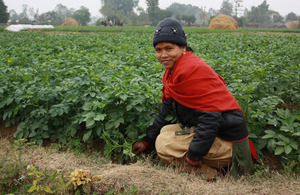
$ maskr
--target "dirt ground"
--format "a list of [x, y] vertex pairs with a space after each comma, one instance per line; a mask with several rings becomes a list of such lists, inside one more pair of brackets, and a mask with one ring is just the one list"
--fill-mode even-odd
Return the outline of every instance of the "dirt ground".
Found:
[[[140, 194], [229, 194], [273, 194], [292, 195], [300, 194], [300, 178], [282, 176], [278, 170], [278, 158], [268, 153], [265, 156], [265, 163], [270, 166], [270, 175], [262, 177], [258, 175], [248, 178], [243, 178], [236, 180], [226, 176], [218, 176], [215, 181], [206, 181], [202, 176], [178, 172], [177, 170], [171, 167], [156, 165], [146, 159], [133, 164], [126, 165], [114, 164], [110, 162], [100, 160], [90, 159], [85, 156], [79, 156], [69, 152], [61, 152], [54, 150], [50, 150], [44, 147], [37, 147], [31, 151], [25, 151], [21, 158], [30, 159], [30, 163], [42, 170], [46, 167], [49, 171], [51, 170], [68, 175], [75, 169], [90, 170], [93, 175], [105, 175], [99, 184], [94, 185], [94, 190], [102, 194], [114, 188], [115, 193], [130, 192]], [[17, 126], [6, 128], [2, 120], [0, 123], [0, 157], [3, 156], [3, 152], [9, 150], [9, 145], [13, 139], [13, 134], [17, 128]], [[136, 190], [131, 191], [131, 186], [135, 186]]]

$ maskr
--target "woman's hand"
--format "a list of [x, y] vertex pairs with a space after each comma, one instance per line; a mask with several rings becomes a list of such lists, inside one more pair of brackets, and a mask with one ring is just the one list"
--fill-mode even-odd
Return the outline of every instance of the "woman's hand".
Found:
[[192, 161], [191, 158], [190, 160], [186, 154], [186, 160], [189, 165], [197, 167], [201, 167], [202, 163], [201, 161]]
[[133, 147], [132, 151], [136, 153], [134, 154], [137, 155], [144, 151], [148, 148], [148, 144], [143, 142], [139, 142], [137, 143], [133, 146]]

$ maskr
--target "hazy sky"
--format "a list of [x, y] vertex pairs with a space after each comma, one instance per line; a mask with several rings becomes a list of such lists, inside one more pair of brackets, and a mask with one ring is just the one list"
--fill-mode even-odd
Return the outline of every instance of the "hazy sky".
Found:
[[[22, 13], [22, 5], [26, 4], [30, 7], [32, 7], [39, 10], [39, 13], [43, 13], [49, 11], [54, 10], [55, 6], [60, 3], [68, 7], [68, 8], [72, 8], [79, 9], [81, 5], [87, 7], [93, 16], [101, 16], [99, 10], [101, 7], [101, 0], [52, 0], [48, 1], [34, 0], [3, 0], [6, 6], [8, 7], [8, 11], [14, 9], [18, 13]], [[293, 12], [300, 16], [300, 0], [267, 0], [267, 4], [270, 4], [269, 9], [280, 12], [279, 13], [283, 16], [287, 15], [288, 13]], [[198, 8], [205, 7], [207, 11], [210, 8], [216, 9], [220, 9], [223, 0], [159, 0], [159, 7], [163, 9], [169, 6], [173, 3], [191, 4], [192, 5], [200, 7]], [[252, 6], [257, 6], [261, 4], [264, 0], [243, 0], [242, 5], [250, 10]], [[145, 9], [146, 9], [146, 5], [145, 0], [139, 0], [139, 5]]]

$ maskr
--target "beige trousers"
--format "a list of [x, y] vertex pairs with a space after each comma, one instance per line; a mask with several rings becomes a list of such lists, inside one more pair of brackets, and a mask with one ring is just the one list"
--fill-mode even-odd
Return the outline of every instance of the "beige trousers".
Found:
[[[162, 128], [160, 133], [156, 140], [155, 146], [157, 151], [158, 156], [166, 162], [173, 165], [176, 160], [177, 163], [179, 159], [182, 162], [183, 158], [188, 151], [189, 146], [193, 138], [195, 133], [192, 133], [184, 135], [175, 135], [175, 131], [180, 131], [182, 130], [179, 124], [172, 125], [167, 125]], [[229, 166], [231, 162], [232, 154], [232, 143], [221, 139], [221, 138], [217, 137], [208, 153], [202, 160], [203, 163], [213, 167], [218, 168]]]

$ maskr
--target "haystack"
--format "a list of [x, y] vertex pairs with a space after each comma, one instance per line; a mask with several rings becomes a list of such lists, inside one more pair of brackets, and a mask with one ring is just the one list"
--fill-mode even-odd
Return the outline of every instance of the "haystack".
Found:
[[79, 26], [79, 24], [75, 19], [71, 18], [66, 18], [64, 22], [61, 26]]
[[300, 25], [300, 22], [298, 21], [291, 21], [288, 27], [290, 29], [298, 29]]
[[236, 20], [232, 17], [231, 16], [222, 14], [222, 15], [217, 16], [212, 19], [210, 23], [208, 28], [211, 29], [222, 29], [233, 30], [237, 30], [238, 28], [238, 24]]

